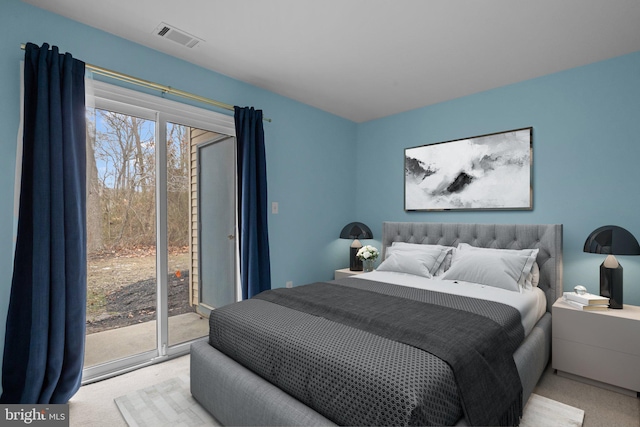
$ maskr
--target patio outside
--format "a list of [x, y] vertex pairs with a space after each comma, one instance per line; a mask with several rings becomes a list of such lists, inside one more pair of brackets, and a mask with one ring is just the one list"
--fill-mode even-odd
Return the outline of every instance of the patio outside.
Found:
[[[130, 250], [109, 251], [91, 254], [88, 264], [87, 310], [85, 367], [91, 366], [150, 350], [155, 348], [156, 309], [155, 250], [151, 248], [138, 248]], [[190, 255], [187, 246], [171, 249], [169, 257], [171, 272], [168, 276], [169, 341], [171, 345], [192, 340], [206, 335], [208, 331], [208, 321], [196, 312], [195, 306], [189, 306], [189, 271]]]

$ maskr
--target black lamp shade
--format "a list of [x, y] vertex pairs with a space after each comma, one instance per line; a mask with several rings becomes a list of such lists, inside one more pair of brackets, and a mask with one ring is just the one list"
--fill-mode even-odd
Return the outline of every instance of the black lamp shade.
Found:
[[[600, 267], [600, 295], [604, 296], [609, 298], [609, 307], [613, 309], [623, 309], [623, 268], [612, 255], [640, 255], [640, 246], [634, 236], [627, 230], [621, 227], [609, 225], [601, 227], [593, 231], [585, 241], [584, 252], [610, 255]], [[613, 266], [608, 265], [609, 257], [613, 262]]]
[[601, 254], [624, 255], [640, 255], [640, 246], [634, 236], [627, 230], [619, 226], [607, 225], [599, 228], [593, 231], [588, 237], [585, 242], [584, 248], [584, 252]]
[[347, 239], [372, 239], [373, 237], [372, 233], [369, 227], [364, 224], [360, 222], [353, 222], [346, 225], [342, 230], [340, 234], [340, 238]]
[[346, 225], [342, 230], [340, 234], [340, 238], [353, 240], [350, 250], [350, 255], [349, 262], [351, 271], [363, 271], [363, 266], [362, 262], [356, 255], [358, 251], [362, 246], [360, 242], [356, 239], [372, 239], [373, 237], [372, 233], [369, 227], [360, 222], [353, 222]]

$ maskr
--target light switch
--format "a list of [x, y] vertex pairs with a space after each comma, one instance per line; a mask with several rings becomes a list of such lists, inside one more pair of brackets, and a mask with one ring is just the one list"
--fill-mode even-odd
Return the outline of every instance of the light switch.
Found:
[[278, 214], [279, 207], [278, 206], [278, 202], [272, 202], [272, 214]]

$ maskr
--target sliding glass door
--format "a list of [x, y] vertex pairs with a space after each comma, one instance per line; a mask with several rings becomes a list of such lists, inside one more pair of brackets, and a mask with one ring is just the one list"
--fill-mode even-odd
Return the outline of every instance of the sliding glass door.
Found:
[[[84, 383], [168, 357], [188, 352], [190, 342], [208, 334], [208, 312], [219, 304], [206, 304], [212, 289], [208, 277], [222, 277], [227, 290], [222, 292], [226, 301], [232, 302], [236, 299], [235, 190], [235, 142], [232, 118], [130, 91], [100, 84], [96, 93], [96, 108], [87, 120], [89, 130], [87, 164], [87, 230], [88, 234], [87, 325]], [[223, 248], [212, 242], [209, 232], [223, 222], [225, 231]], [[201, 190], [215, 199], [215, 213], [206, 209], [200, 217]], [[212, 162], [215, 173], [201, 175], [200, 155]], [[225, 147], [223, 151], [215, 150], [214, 160], [200, 147]]]
[[156, 202], [155, 194], [156, 124], [154, 113], [131, 107], [117, 111], [96, 108], [89, 127], [95, 130], [88, 141], [87, 172], [87, 228], [88, 236], [87, 311], [85, 357], [84, 367], [90, 367], [137, 354], [156, 351], [157, 284], [156, 277]]

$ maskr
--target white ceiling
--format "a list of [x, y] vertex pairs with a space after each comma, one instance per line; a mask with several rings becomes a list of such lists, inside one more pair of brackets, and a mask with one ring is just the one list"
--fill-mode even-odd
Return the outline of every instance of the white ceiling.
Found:
[[[357, 122], [367, 121], [640, 50], [640, 0], [171, 0], [22, 0], [29, 3], [245, 82], [302, 102]], [[154, 30], [162, 21], [205, 41], [191, 49], [155, 35]]]

